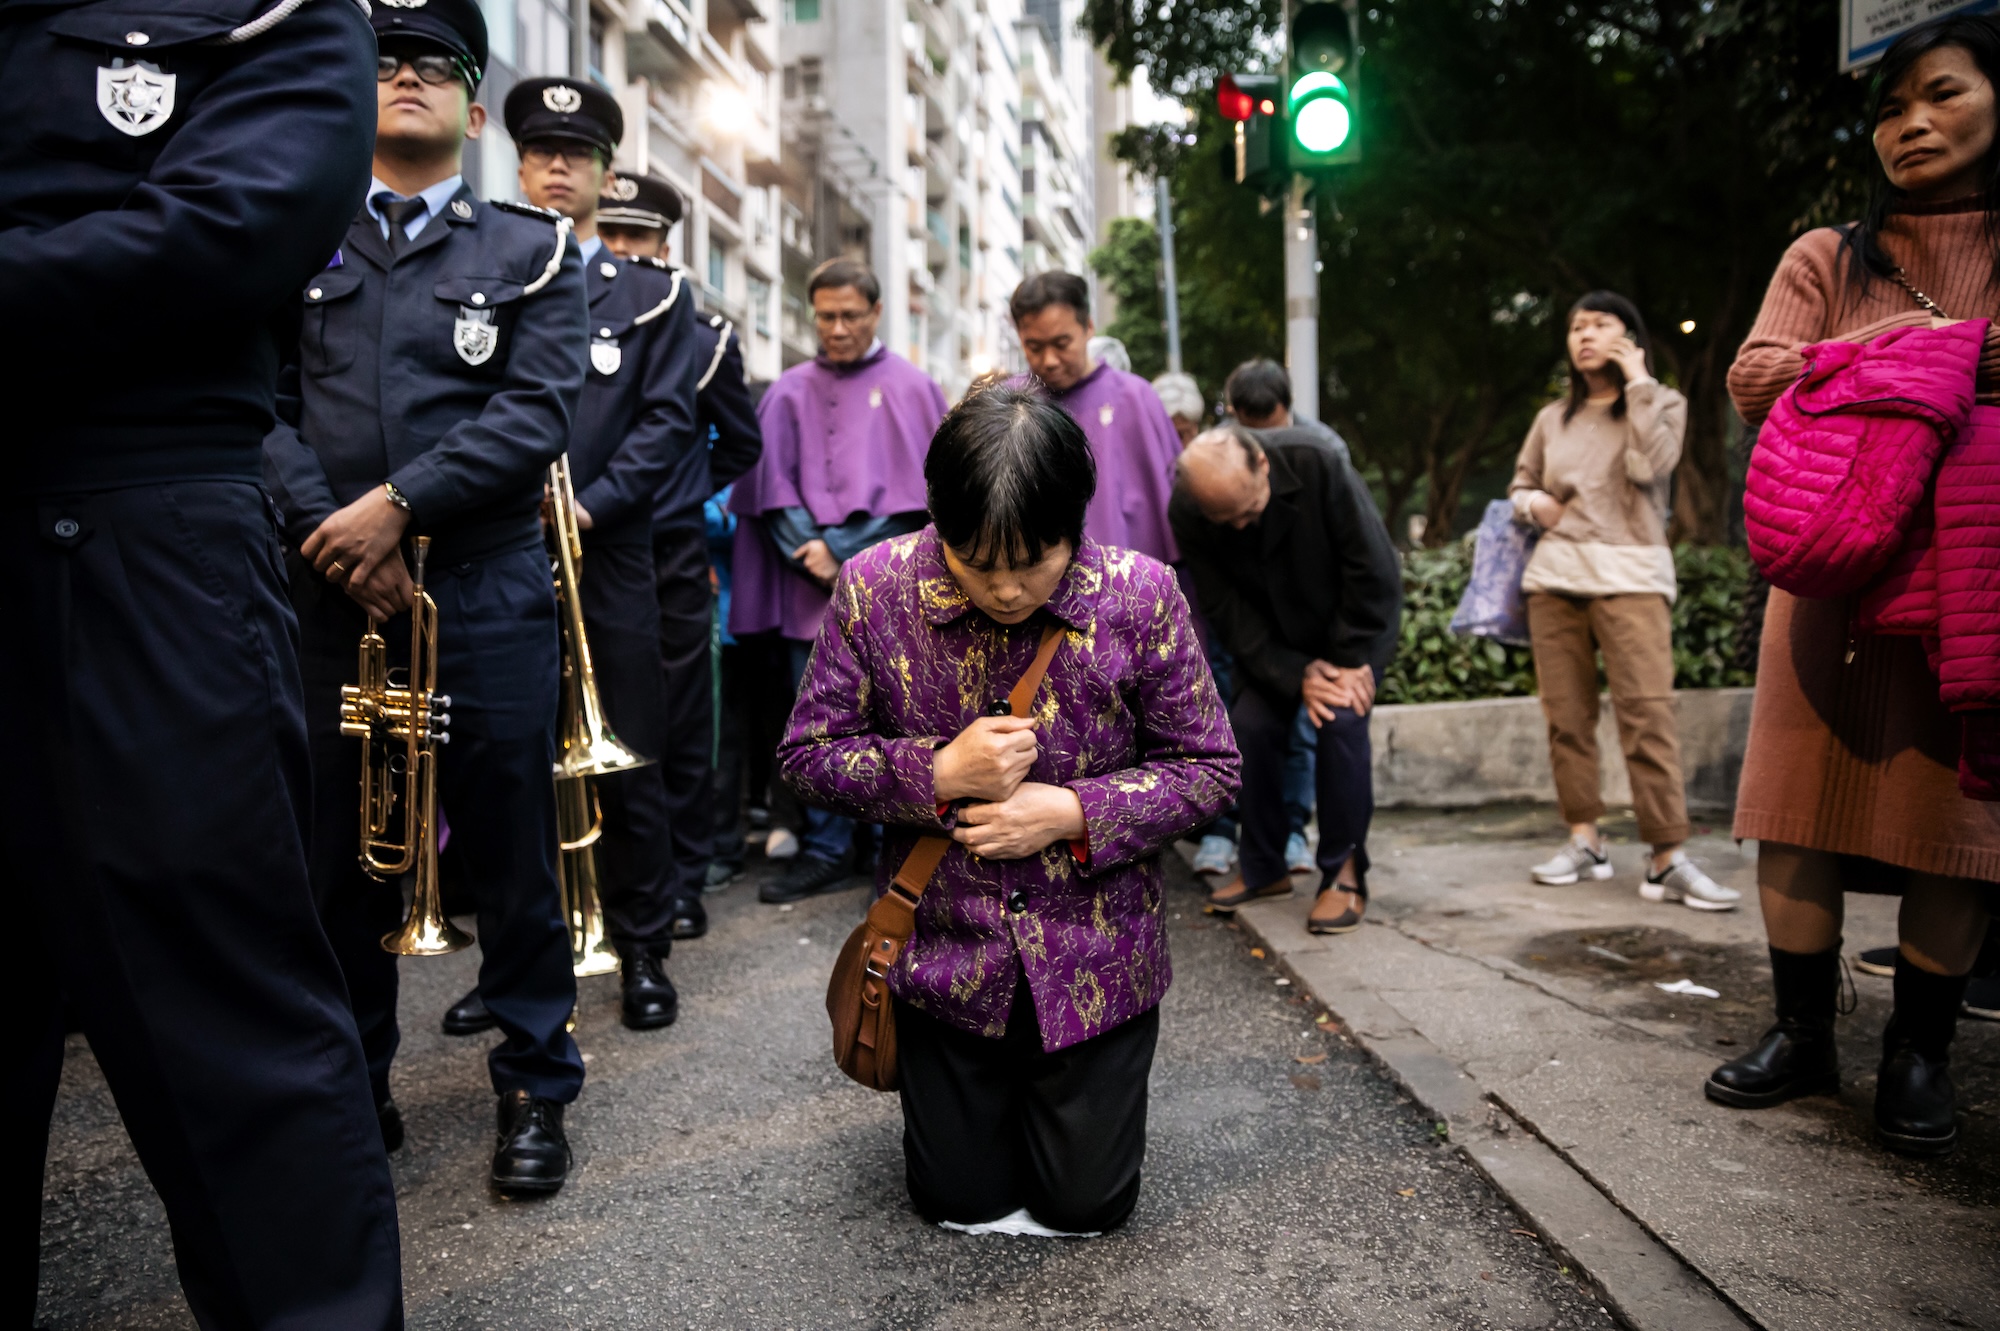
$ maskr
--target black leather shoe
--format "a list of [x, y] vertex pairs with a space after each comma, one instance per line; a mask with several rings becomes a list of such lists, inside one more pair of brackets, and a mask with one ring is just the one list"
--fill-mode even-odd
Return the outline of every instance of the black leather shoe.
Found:
[[778, 879], [765, 882], [759, 889], [759, 900], [766, 903], [780, 904], [799, 901], [824, 892], [840, 889], [849, 883], [851, 877], [847, 866], [812, 855], [800, 854]]
[[391, 1098], [377, 1106], [378, 1121], [385, 1152], [393, 1153], [403, 1145], [405, 1136], [403, 1120], [399, 1109]]
[[442, 1030], [449, 1035], [460, 1036], [476, 1034], [495, 1028], [498, 1020], [485, 1005], [476, 986], [447, 1010], [442, 1021]]
[[573, 1159], [563, 1128], [563, 1105], [517, 1090], [500, 1095], [498, 1102], [498, 1139], [491, 1172], [492, 1183], [502, 1194], [527, 1196], [555, 1194], [564, 1184]]
[[1831, 1023], [1823, 1025], [1781, 1021], [1751, 1051], [1715, 1069], [1703, 1087], [1708, 1099], [1738, 1108], [1766, 1108], [1805, 1095], [1839, 1093], [1837, 1053]]
[[625, 1026], [635, 1030], [651, 1030], [673, 1025], [678, 1015], [678, 993], [663, 969], [664, 957], [650, 947], [637, 946], [619, 949], [622, 991], [622, 1019]]
[[1955, 1115], [1955, 1091], [1948, 1069], [1948, 1058], [1932, 1058], [1908, 1046], [1887, 1052], [1879, 1071], [1874, 1113], [1878, 1138], [1884, 1145], [1897, 1152], [1915, 1156], [1941, 1155], [1954, 1150], [1959, 1139]]
[[698, 898], [681, 897], [675, 900], [670, 925], [670, 936], [677, 940], [688, 940], [702, 938], [708, 932], [708, 921], [705, 908]]

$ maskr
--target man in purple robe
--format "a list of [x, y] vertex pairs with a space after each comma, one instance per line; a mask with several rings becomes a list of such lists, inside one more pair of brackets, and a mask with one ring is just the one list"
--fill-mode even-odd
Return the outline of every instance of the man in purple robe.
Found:
[[[787, 641], [794, 687], [802, 677], [841, 564], [879, 541], [918, 530], [927, 523], [923, 468], [930, 441], [945, 412], [943, 393], [927, 375], [885, 348], [875, 334], [882, 310], [879, 281], [867, 266], [844, 259], [821, 264], [807, 282], [822, 353], [784, 373], [763, 397], [757, 412], [765, 444], [759, 464], [736, 484], [729, 508], [741, 518], [734, 541], [730, 632], [737, 636], [776, 631]], [[854, 822], [822, 809], [807, 808], [799, 855], [781, 878], [759, 889], [765, 902], [793, 902], [845, 884], [852, 869]]]
[[1129, 548], [1168, 563], [1177, 562], [1178, 550], [1166, 516], [1182, 442], [1157, 393], [1144, 378], [1093, 359], [1088, 351], [1094, 326], [1090, 316], [1088, 285], [1077, 275], [1052, 270], [1025, 279], [1010, 297], [1010, 310], [1030, 371], [1081, 426], [1093, 449], [1099, 484], [1086, 516], [1086, 536], [1099, 544]]

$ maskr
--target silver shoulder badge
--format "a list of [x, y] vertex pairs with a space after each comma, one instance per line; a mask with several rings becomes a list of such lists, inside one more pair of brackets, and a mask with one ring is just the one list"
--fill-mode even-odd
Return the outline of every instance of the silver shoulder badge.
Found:
[[570, 114], [578, 110], [582, 103], [581, 93], [576, 89], [567, 85], [555, 84], [544, 89], [543, 100], [548, 110], [561, 114]]
[[124, 65], [122, 61], [97, 69], [97, 105], [107, 122], [122, 133], [136, 137], [151, 133], [169, 120], [175, 107], [176, 75], [161, 72], [142, 64]]

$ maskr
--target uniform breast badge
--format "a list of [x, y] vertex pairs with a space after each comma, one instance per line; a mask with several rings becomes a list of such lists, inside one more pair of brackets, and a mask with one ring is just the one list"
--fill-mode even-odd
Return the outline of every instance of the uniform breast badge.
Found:
[[454, 327], [454, 347], [461, 358], [467, 365], [478, 366], [489, 360], [497, 347], [498, 333], [492, 311], [462, 306]]
[[599, 373], [608, 377], [616, 374], [622, 363], [622, 353], [618, 342], [614, 339], [599, 339], [592, 342], [590, 349], [590, 357], [593, 368]]
[[100, 112], [111, 125], [124, 134], [136, 137], [151, 133], [169, 120], [174, 110], [177, 76], [135, 64], [99, 68], [97, 72], [97, 101]]

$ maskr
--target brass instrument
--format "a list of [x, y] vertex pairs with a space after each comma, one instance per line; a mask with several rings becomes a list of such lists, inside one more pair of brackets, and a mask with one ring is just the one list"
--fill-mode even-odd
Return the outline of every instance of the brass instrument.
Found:
[[359, 683], [341, 687], [340, 733], [364, 741], [360, 797], [360, 864], [371, 877], [386, 881], [414, 871], [411, 908], [404, 926], [381, 940], [384, 950], [400, 955], [423, 956], [451, 954], [474, 941], [444, 915], [438, 876], [437, 746], [448, 742], [450, 697], [437, 693], [437, 606], [424, 589], [429, 537], [415, 539], [409, 668], [401, 685], [394, 682], [379, 621], [371, 616], [359, 647]]
[[591, 779], [648, 765], [654, 760], [641, 757], [622, 744], [608, 728], [595, 678], [578, 589], [582, 549], [567, 455], [550, 465], [548, 531], [553, 547], [552, 560], [562, 637], [562, 697], [559, 711], [555, 776], [564, 912], [569, 926], [574, 974], [579, 977], [608, 973], [618, 968], [618, 958], [607, 942], [594, 849], [602, 831], [602, 814]]

